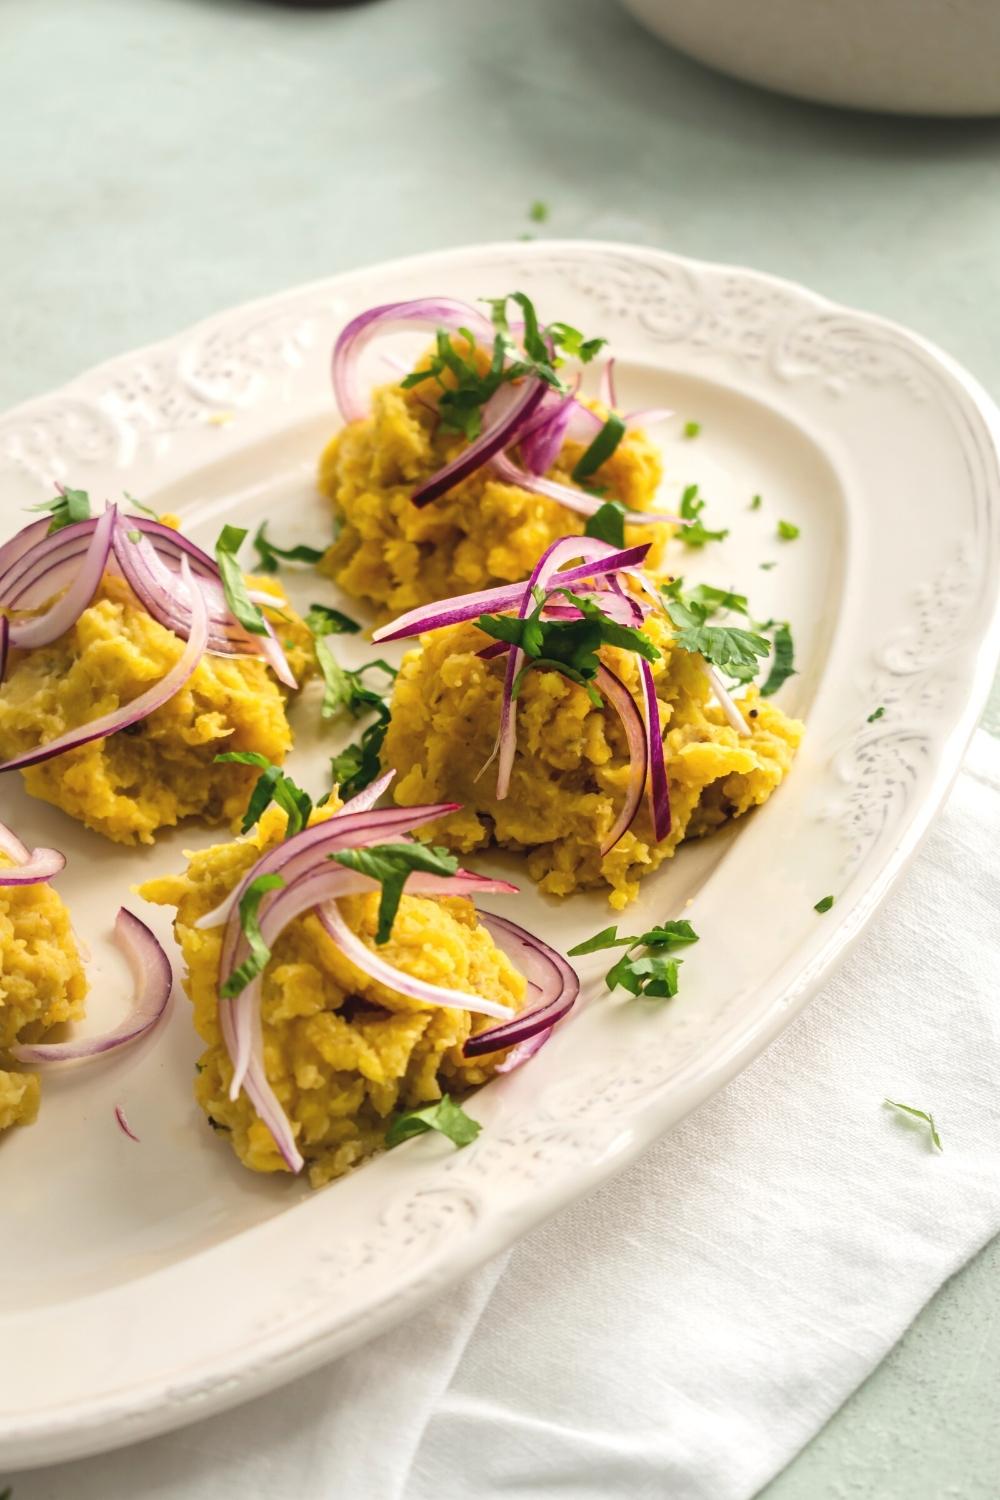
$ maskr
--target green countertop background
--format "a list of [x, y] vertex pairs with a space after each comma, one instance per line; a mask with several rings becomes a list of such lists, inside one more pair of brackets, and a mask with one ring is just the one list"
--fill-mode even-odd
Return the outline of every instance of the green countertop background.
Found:
[[[282, 6], [261, 0], [6, 0], [0, 10], [0, 410], [58, 384], [101, 359], [170, 334], [214, 311], [298, 282], [408, 252], [529, 233], [627, 240], [773, 271], [910, 325], [952, 352], [997, 396], [1000, 392], [1000, 122], [905, 121], [796, 104], [718, 77], [651, 40], [610, 0], [384, 0], [325, 9]], [[1000, 1304], [1000, 1240], [942, 1289], [890, 1356], [764, 1495], [765, 1500], [988, 1500], [1000, 1496]], [[544, 227], [528, 222], [528, 206], [537, 198], [551, 209]], [[986, 726], [1000, 735], [1000, 693], [995, 688]]]

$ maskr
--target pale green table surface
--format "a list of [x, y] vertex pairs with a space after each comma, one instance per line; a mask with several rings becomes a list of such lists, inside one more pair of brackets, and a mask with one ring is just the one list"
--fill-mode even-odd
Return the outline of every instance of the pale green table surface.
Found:
[[[716, 77], [651, 41], [608, 0], [395, 0], [329, 10], [292, 10], [256, 0], [6, 0], [0, 9], [0, 409], [53, 386], [103, 358], [170, 333], [226, 305], [366, 262], [437, 247], [528, 232], [629, 240], [774, 271], [909, 324], [950, 350], [996, 394], [1000, 387], [1000, 123], [913, 122], [842, 114], [785, 101]], [[765, 1494], [768, 1500], [992, 1500], [1000, 1494], [1000, 1292], [1000, 1242], [995, 1242], [939, 1293], [887, 1361]], [[544, 227], [527, 220], [534, 199], [551, 207]], [[1000, 696], [995, 691], [988, 726], [1000, 734]]]

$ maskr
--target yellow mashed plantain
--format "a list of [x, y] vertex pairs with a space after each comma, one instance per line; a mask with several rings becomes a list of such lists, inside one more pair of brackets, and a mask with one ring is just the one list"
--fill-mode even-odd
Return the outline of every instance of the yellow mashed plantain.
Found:
[[[0, 1131], [35, 1120], [39, 1099], [39, 1081], [36, 1076], [4, 1069], [5, 1053], [15, 1042], [37, 1042], [49, 1028], [82, 1016], [87, 987], [68, 913], [59, 895], [46, 884], [17, 887], [0, 885]], [[0, 867], [10, 862], [0, 854]]]
[[[212, 763], [216, 754], [229, 750], [255, 750], [280, 764], [293, 742], [285, 711], [285, 695], [268, 667], [258, 659], [205, 655], [191, 678], [171, 700], [133, 728], [64, 753], [22, 772], [27, 791], [118, 843], [152, 843], [157, 831], [193, 814], [211, 823], [230, 822], [243, 813], [258, 772], [251, 767]], [[65, 635], [51, 645], [26, 652], [13, 652], [0, 692], [0, 760], [10, 759], [135, 699], [167, 675], [183, 652], [183, 642], [149, 615], [123, 580], [107, 574], [94, 600]], [[310, 669], [311, 649], [307, 627], [288, 612], [283, 596], [278, 600], [286, 617], [276, 620], [293, 671], [301, 682]], [[250, 583], [277, 592], [272, 581]]]
[[[448, 799], [464, 804], [462, 810], [430, 828], [427, 836], [464, 852], [494, 843], [528, 852], [527, 869], [543, 891], [560, 896], [605, 882], [611, 889], [610, 904], [621, 909], [637, 896], [640, 879], [672, 855], [681, 840], [708, 833], [768, 799], [789, 769], [804, 728], [750, 688], [740, 702], [752, 734], [744, 739], [727, 724], [721, 709], [709, 704], [710, 688], [696, 657], [672, 647], [672, 630], [660, 617], [651, 616], [644, 628], [663, 654], [653, 666], [663, 727], [673, 825], [669, 837], [655, 844], [645, 803], [629, 830], [602, 860], [599, 849], [622, 805], [628, 774], [628, 756], [620, 721], [612, 707], [593, 707], [585, 690], [554, 671], [532, 670], [525, 676], [517, 706], [517, 750], [508, 797], [500, 803], [495, 800], [495, 765], [479, 775], [493, 748], [498, 725], [505, 660], [482, 661], [475, 653], [490, 641], [474, 624], [455, 625], [422, 637], [420, 649], [408, 652], [396, 681], [382, 762], [396, 770], [395, 797], [403, 806]], [[640, 700], [638, 658], [632, 652], [602, 646], [601, 656]]]
[[[400, 995], [359, 971], [329, 939], [318, 919], [310, 914], [292, 922], [276, 943], [262, 986], [266, 1074], [293, 1126], [312, 1184], [319, 1187], [382, 1147], [390, 1117], [396, 1109], [420, 1106], [487, 1081], [503, 1053], [465, 1061], [461, 1048], [469, 1035], [497, 1023], [465, 1011], [429, 1006]], [[195, 1083], [196, 1100], [218, 1130], [226, 1133], [238, 1158], [254, 1171], [286, 1171], [270, 1133], [243, 1093], [235, 1103], [227, 1097], [233, 1070], [219, 1028], [219, 967], [223, 928], [198, 930], [193, 923], [220, 903], [255, 862], [283, 833], [285, 816], [272, 807], [249, 840], [229, 843], [193, 855], [184, 874], [147, 881], [140, 892], [148, 901], [178, 907], [174, 930], [186, 964], [185, 988], [193, 1003], [195, 1026], [206, 1044]], [[390, 940], [377, 951], [387, 962], [417, 977], [520, 1007], [526, 982], [479, 924], [473, 904], [464, 898], [433, 899], [403, 894]], [[373, 948], [379, 894], [342, 900], [340, 909], [353, 929]]]
[[[499, 481], [483, 468], [434, 502], [419, 509], [410, 499], [415, 485], [447, 464], [465, 445], [462, 437], [442, 430], [426, 404], [432, 382], [409, 391], [392, 384], [374, 392], [371, 416], [348, 425], [331, 440], [320, 459], [319, 486], [341, 524], [338, 537], [318, 566], [349, 594], [372, 602], [384, 618], [451, 595], [526, 578], [546, 546], [561, 536], [583, 533], [585, 518], [554, 501]], [[642, 433], [629, 433], [595, 477], [607, 495], [634, 510], [652, 510], [662, 474], [659, 451]], [[648, 566], [657, 568], [672, 530], [668, 525], [626, 527], [627, 542], [652, 541]], [[584, 448], [568, 441], [548, 477], [570, 484], [570, 472]]]

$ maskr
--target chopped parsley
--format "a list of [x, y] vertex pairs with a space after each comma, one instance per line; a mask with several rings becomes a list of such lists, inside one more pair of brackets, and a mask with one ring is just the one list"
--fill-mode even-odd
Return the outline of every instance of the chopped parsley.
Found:
[[588, 479], [613, 455], [626, 433], [626, 426], [623, 417], [612, 411], [601, 428], [572, 470], [572, 479], [581, 484]]
[[360, 623], [333, 607], [317, 603], [312, 603], [305, 618], [305, 623], [313, 635], [319, 637], [335, 634], [355, 634], [361, 631]]
[[773, 661], [768, 675], [760, 690], [762, 698], [775, 694], [787, 679], [796, 673], [794, 662], [794, 645], [790, 627], [786, 621], [778, 624], [774, 632], [773, 643]]
[[933, 1116], [929, 1113], [904, 1103], [885, 1098], [883, 1102], [885, 1106], [891, 1107], [926, 1123], [929, 1127], [932, 1146], [939, 1151], [943, 1151], [943, 1147]]
[[91, 507], [88, 491], [60, 487], [60, 493], [52, 500], [30, 507], [31, 510], [51, 513], [47, 534], [50, 535], [70, 525], [91, 518]]
[[798, 525], [784, 520], [779, 520], [777, 524], [777, 535], [783, 540], [793, 540], [799, 537], [800, 533], [800, 529]]
[[241, 830], [245, 835], [255, 825], [272, 801], [284, 810], [287, 816], [286, 838], [292, 837], [306, 827], [314, 806], [309, 795], [301, 788], [279, 767], [272, 764], [267, 757], [257, 751], [223, 752], [215, 757], [215, 762], [244, 764], [259, 767], [262, 773], [255, 785], [242, 821]]
[[549, 217], [549, 207], [543, 200], [534, 200], [529, 207], [528, 216], [533, 223], [543, 223], [547, 221]]
[[[611, 990], [621, 986], [634, 996], [642, 995], [657, 998], [672, 998], [678, 991], [678, 970], [682, 960], [671, 956], [674, 950], [698, 942], [698, 936], [688, 921], [662, 923], [636, 936], [619, 937], [616, 926], [605, 928], [590, 939], [569, 950], [570, 957], [620, 946], [627, 949], [606, 974], [606, 983]], [[642, 955], [635, 954], [638, 947], [646, 950]]]
[[584, 535], [601, 540], [619, 549], [625, 548], [624, 524], [625, 508], [618, 500], [607, 500], [586, 520]]
[[390, 718], [388, 707], [380, 700], [375, 710], [377, 718], [364, 729], [359, 741], [350, 744], [341, 752], [331, 758], [331, 776], [345, 802], [368, 786], [376, 779], [380, 771], [380, 756]]
[[[400, 385], [407, 390], [433, 378], [439, 385], [438, 411], [442, 427], [473, 441], [482, 428], [482, 407], [501, 385], [532, 374], [558, 390], [566, 389], [558, 373], [560, 353], [589, 363], [606, 343], [602, 338], [586, 339], [579, 331], [566, 323], [553, 323], [541, 328], [533, 302], [519, 291], [496, 299], [488, 299], [495, 331], [491, 360], [485, 371], [472, 333], [463, 327], [457, 331], [467, 346], [464, 352], [457, 346], [450, 330], [437, 330], [435, 350], [425, 366], [405, 376]], [[513, 301], [523, 317], [522, 348], [516, 346], [507, 317], [507, 303]]]
[[313, 564], [318, 563], [324, 555], [323, 551], [303, 544], [287, 549], [279, 547], [268, 539], [266, 534], [267, 522], [263, 520], [255, 533], [252, 544], [257, 553], [256, 570], [262, 573], [272, 574], [278, 571], [279, 561], [308, 563]]
[[868, 716], [866, 721], [868, 724], [875, 722], [883, 717], [886, 711], [884, 706], [879, 706]]
[[137, 529], [130, 529], [126, 534], [128, 540], [134, 544], [138, 544], [141, 539], [141, 532]]
[[829, 911], [833, 907], [835, 900], [834, 895], [826, 895], [814, 904], [814, 910], [818, 913], [823, 914]]
[[271, 891], [283, 887], [285, 882], [279, 874], [260, 874], [251, 882], [239, 903], [239, 912], [241, 928], [250, 950], [249, 955], [233, 972], [221, 988], [220, 994], [225, 998], [232, 998], [239, 994], [254, 978], [263, 972], [271, 956], [271, 952], [262, 935], [259, 923], [259, 908], [264, 897]]
[[762, 505], [762, 496], [759, 494], [755, 494], [752, 498], [749, 507], [750, 510], [755, 511], [760, 509]]
[[425, 1107], [403, 1112], [394, 1118], [386, 1135], [386, 1146], [390, 1149], [410, 1138], [431, 1131], [436, 1131], [446, 1136], [458, 1148], [466, 1146], [475, 1140], [482, 1128], [479, 1122], [472, 1118], [446, 1094], [438, 1102]]
[[[593, 599], [565, 589], [555, 589], [538, 597], [535, 610], [526, 617], [486, 614], [480, 616], [477, 623], [486, 634], [520, 648], [528, 660], [515, 682], [513, 692], [517, 697], [526, 672], [533, 667], [554, 670], [586, 688], [596, 707], [600, 705], [600, 697], [590, 685], [601, 664], [597, 653], [602, 644], [632, 651], [650, 661], [659, 660], [660, 651], [640, 629], [620, 624], [608, 618]], [[541, 616], [547, 604], [555, 595], [562, 595], [581, 612], [582, 618], [569, 620], [543, 620]]]
[[705, 508], [706, 502], [699, 495], [699, 488], [697, 484], [691, 484], [686, 487], [682, 494], [680, 506], [680, 515], [685, 524], [679, 529], [679, 538], [686, 545], [693, 548], [700, 548], [710, 541], [723, 540], [730, 534], [728, 528], [713, 531], [706, 528], [700, 517]]
[[769, 571], [778, 565], [775, 561], [764, 561], [759, 566], [761, 570]]
[[380, 946], [388, 941], [407, 879], [415, 870], [444, 875], [454, 875], [458, 869], [458, 860], [446, 848], [414, 842], [405, 844], [386, 844], [346, 850], [332, 854], [330, 858], [346, 867], [380, 882], [382, 888], [375, 942]]
[[304, 619], [312, 634], [316, 658], [324, 683], [324, 692], [321, 711], [323, 718], [330, 719], [345, 709], [356, 719], [367, 711], [384, 709], [383, 694], [367, 686], [363, 680], [364, 674], [376, 670], [384, 673], [391, 684], [396, 675], [395, 669], [382, 659], [376, 659], [354, 670], [342, 667], [327, 644], [326, 637], [344, 628], [335, 617], [351, 626], [354, 622], [327, 607], [313, 605]]
[[268, 633], [267, 625], [261, 610], [250, 599], [243, 573], [236, 555], [247, 534], [246, 529], [227, 525], [223, 527], [216, 544], [215, 554], [228, 607], [236, 620], [251, 634], [264, 635]]
[[126, 491], [123, 491], [124, 500], [134, 509], [154, 520], [160, 522], [160, 515], [150, 507], [137, 499]]
[[692, 440], [698, 437], [701, 431], [701, 422], [690, 420], [685, 422], [682, 433], [684, 439]]

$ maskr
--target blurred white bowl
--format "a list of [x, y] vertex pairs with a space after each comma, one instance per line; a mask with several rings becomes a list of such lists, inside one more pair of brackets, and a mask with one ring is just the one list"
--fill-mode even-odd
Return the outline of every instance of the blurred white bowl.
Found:
[[1000, 114], [1000, 0], [622, 0], [632, 15], [664, 40], [709, 65], [746, 80], [806, 99], [854, 108], [906, 113], [963, 116]]

